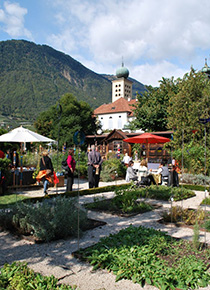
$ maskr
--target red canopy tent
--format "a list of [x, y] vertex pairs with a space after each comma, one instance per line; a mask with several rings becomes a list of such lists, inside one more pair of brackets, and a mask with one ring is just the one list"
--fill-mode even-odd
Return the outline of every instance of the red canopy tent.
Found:
[[149, 144], [162, 144], [172, 141], [168, 138], [156, 135], [149, 133], [143, 133], [143, 134], [133, 137], [124, 139], [123, 141], [130, 143], [137, 143], [146, 144], [147, 152], [147, 158], [148, 156], [149, 148]]

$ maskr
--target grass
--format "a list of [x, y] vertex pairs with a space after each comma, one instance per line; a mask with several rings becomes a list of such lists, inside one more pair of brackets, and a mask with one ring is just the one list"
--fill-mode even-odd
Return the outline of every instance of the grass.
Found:
[[[199, 191], [205, 191], [205, 187], [206, 188], [204, 185], [200, 185], [186, 184], [182, 184], [181, 186], [180, 184], [180, 188], [182, 186], [187, 189]], [[207, 190], [209, 190], [209, 186], [207, 186]]]
[[30, 198], [31, 197], [20, 194], [8, 194], [10, 195], [6, 195], [0, 196], [0, 208], [6, 208], [16, 203], [17, 202], [21, 202], [19, 201], [30, 199]]

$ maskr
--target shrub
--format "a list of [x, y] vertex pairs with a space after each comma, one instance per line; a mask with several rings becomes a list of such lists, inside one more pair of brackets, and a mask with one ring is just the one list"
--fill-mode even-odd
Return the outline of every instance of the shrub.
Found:
[[116, 189], [115, 193], [117, 194], [115, 195], [123, 195], [125, 190], [127, 192], [127, 196], [130, 191], [131, 197], [132, 195], [134, 199], [138, 197], [155, 199], [162, 200], [169, 200], [172, 195], [175, 201], [176, 201], [189, 198], [195, 196], [194, 192], [188, 189], [182, 188], [175, 188], [163, 186], [151, 185], [150, 187], [142, 188], [136, 188], [131, 186], [130, 188], [126, 189]]
[[76, 162], [76, 165], [75, 176], [78, 176], [78, 172], [79, 174], [79, 175], [87, 178], [88, 174], [87, 172], [88, 168], [88, 158], [87, 153], [83, 151], [78, 154], [78, 150], [77, 150], [74, 157]]
[[40, 155], [38, 153], [34, 153], [27, 151], [27, 153], [22, 155], [23, 157], [23, 166], [28, 167], [37, 167], [39, 164], [40, 159]]
[[122, 209], [124, 213], [125, 212], [128, 212], [132, 207], [133, 209], [137, 208], [137, 200], [139, 197], [139, 193], [132, 184], [128, 189], [121, 189], [115, 190], [115, 197], [112, 201], [113, 205], [114, 205], [118, 208]]
[[[180, 148], [173, 151], [173, 155], [178, 162], [179, 160], [179, 164], [181, 164], [182, 157], [182, 153], [183, 155], [185, 170], [187, 170], [187, 172], [195, 174], [200, 173], [198, 174], [204, 173], [204, 166], [205, 162], [204, 151], [204, 147], [199, 144], [193, 144], [193, 141], [188, 144], [185, 144], [184, 149], [184, 151]], [[209, 163], [210, 165], [210, 158], [209, 160], [210, 152], [208, 146], [206, 147], [207, 165], [207, 174], [209, 174], [210, 170]]]
[[86, 208], [91, 209], [102, 210], [107, 211], [113, 211], [119, 213], [141, 213], [152, 210], [153, 209], [151, 205], [147, 203], [138, 201], [139, 195], [139, 193], [133, 188], [132, 190], [132, 184], [127, 190], [125, 189], [120, 189], [116, 190], [115, 195], [116, 193], [115, 197], [110, 200], [109, 199], [107, 200], [103, 197], [100, 199], [95, 198], [93, 203], [86, 204]]
[[183, 173], [181, 177], [181, 182], [184, 183], [198, 185], [205, 185], [205, 181], [206, 183], [206, 184], [210, 185], [210, 177], [206, 176], [205, 178], [205, 175], [201, 174], [196, 175], [187, 173]]
[[[75, 204], [76, 200], [58, 196], [57, 198], [47, 199], [42, 202], [34, 204], [30, 203], [18, 203], [12, 207], [8, 215], [8, 210], [2, 210], [0, 213], [0, 222], [2, 226], [7, 227], [13, 226], [16, 230], [17, 228], [21, 233], [28, 234], [32, 234], [38, 239], [42, 241], [49, 241], [55, 239], [63, 238], [69, 236], [76, 236], [78, 230], [77, 227], [77, 222], [78, 210]], [[87, 215], [85, 211], [81, 210], [79, 212], [80, 227], [86, 223], [87, 219]]]
[[120, 159], [114, 158], [110, 158], [109, 160], [105, 160], [102, 164], [102, 166], [101, 177], [102, 181], [106, 182], [114, 180], [112, 178], [112, 177], [116, 178], [117, 176], [122, 177], [124, 178], [126, 170], [125, 166], [121, 163]]

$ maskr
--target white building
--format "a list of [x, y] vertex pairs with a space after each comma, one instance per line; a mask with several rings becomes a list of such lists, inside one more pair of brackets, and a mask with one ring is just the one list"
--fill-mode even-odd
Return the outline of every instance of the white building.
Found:
[[104, 104], [94, 110], [94, 114], [97, 118], [97, 120], [101, 122], [102, 128], [104, 130], [123, 129], [125, 125], [134, 119], [133, 112], [135, 102], [136, 104], [136, 99], [132, 99], [132, 81], [128, 80], [129, 73], [128, 69], [124, 67], [122, 62], [122, 68], [117, 69], [116, 73], [117, 79], [112, 81], [112, 103], [108, 104]]

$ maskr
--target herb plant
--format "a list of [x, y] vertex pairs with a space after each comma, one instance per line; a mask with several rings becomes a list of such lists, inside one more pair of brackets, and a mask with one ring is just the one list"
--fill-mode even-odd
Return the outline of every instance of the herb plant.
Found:
[[[70, 199], [63, 197], [59, 197], [50, 199], [46, 199], [42, 202], [37, 202], [36, 204], [30, 203], [18, 203], [13, 206], [10, 210], [6, 209], [0, 212], [0, 224], [5, 228], [13, 229], [17, 229], [20, 233], [28, 235], [31, 234], [36, 238], [41, 241], [48, 241], [56, 239], [63, 238], [69, 236], [73, 236], [77, 235], [78, 230], [77, 228], [78, 210], [76, 206], [76, 200], [72, 198]], [[87, 213], [83, 210], [79, 210], [80, 222], [80, 231], [81, 233], [81, 228], [87, 221]]]

